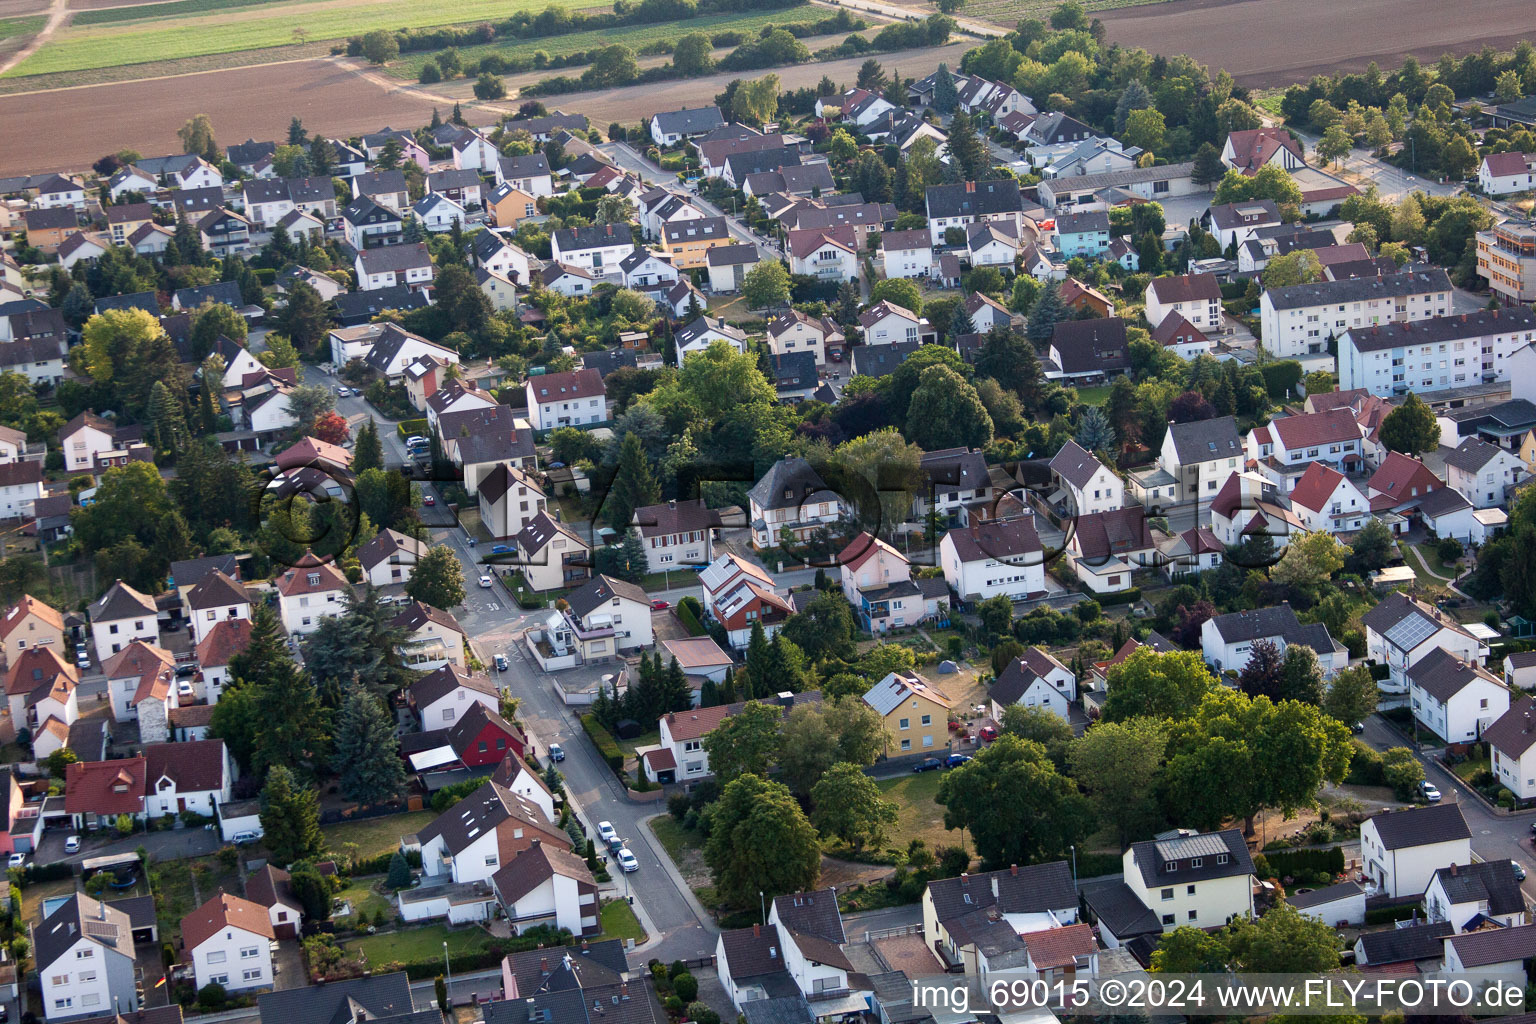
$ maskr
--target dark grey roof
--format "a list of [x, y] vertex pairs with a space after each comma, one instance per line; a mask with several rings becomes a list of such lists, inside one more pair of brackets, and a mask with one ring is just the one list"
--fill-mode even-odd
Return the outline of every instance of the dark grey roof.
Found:
[[711, 106], [656, 113], [653, 118], [663, 134], [674, 134], [693, 135], [712, 131], [723, 126], [725, 122], [718, 107]]
[[371, 321], [378, 313], [391, 309], [406, 310], [425, 308], [431, 302], [423, 292], [405, 285], [397, 285], [382, 289], [339, 294], [332, 300], [337, 309], [337, 319], [342, 326], [351, 326]]
[[1145, 906], [1133, 890], [1123, 880], [1111, 883], [1084, 887], [1083, 898], [1088, 908], [1099, 922], [1121, 941], [1135, 936], [1161, 934], [1162, 927], [1157, 914]]
[[77, 942], [83, 934], [129, 957], [134, 955], [131, 920], [124, 911], [77, 892], [32, 929], [34, 959], [39, 971], [51, 966]]
[[586, 130], [588, 123], [587, 118], [581, 114], [568, 115], [557, 111], [551, 114], [527, 118], [515, 119], [506, 123], [505, 127], [509, 132], [521, 129], [529, 131], [534, 136], [547, 135], [562, 129], [575, 129]]
[[1129, 365], [1128, 343], [1125, 322], [1119, 317], [1104, 317], [1084, 320], [1069, 320], [1056, 323], [1050, 345], [1058, 351], [1061, 370], [1066, 373], [1086, 373], [1097, 371], [1107, 374], [1127, 369]]
[[1018, 212], [1023, 208], [1017, 182], [1011, 178], [995, 180], [928, 186], [925, 192], [926, 210], [929, 218], [971, 216]]
[[1407, 675], [1412, 685], [1424, 691], [1442, 704], [1474, 682], [1480, 679], [1502, 687], [1502, 683], [1477, 666], [1464, 663], [1454, 654], [1443, 648], [1437, 647], [1423, 656], [1408, 669]]
[[733, 180], [743, 183], [750, 175], [768, 171], [776, 171], [787, 166], [797, 166], [802, 162], [799, 150], [792, 146], [780, 146], [731, 154], [726, 160], [726, 166]]
[[741, 1005], [740, 1012], [747, 1024], [815, 1024], [817, 1018], [803, 995], [750, 1000]]
[[1056, 218], [1056, 234], [1061, 235], [1092, 232], [1109, 232], [1110, 223], [1107, 211], [1097, 210], [1089, 210], [1080, 212], [1070, 212], [1058, 214]]
[[1396, 323], [1392, 322], [1349, 330], [1348, 335], [1358, 351], [1377, 351], [1404, 346], [1445, 342], [1513, 331], [1536, 329], [1536, 310], [1517, 306]]
[[1452, 286], [1445, 270], [1438, 268], [1422, 268], [1393, 275], [1318, 282], [1265, 290], [1264, 296], [1276, 310], [1295, 309], [1327, 304], [1358, 302], [1432, 292], [1451, 292]]
[[1088, 484], [1103, 465], [1093, 454], [1087, 451], [1072, 440], [1068, 440], [1061, 450], [1050, 461], [1050, 469], [1076, 487], [1080, 489]]
[[442, 348], [393, 324], [387, 324], [384, 331], [376, 340], [363, 360], [368, 366], [380, 372], [385, 372], [408, 340], [436, 348]]
[[1444, 950], [1444, 939], [1454, 933], [1454, 929], [1448, 921], [1363, 934], [1358, 938], [1364, 957], [1364, 962], [1373, 965], [1399, 963], [1440, 957]]
[[643, 589], [634, 584], [604, 575], [599, 575], [566, 596], [567, 602], [573, 616], [581, 619], [602, 606], [620, 598], [638, 602], [648, 607], [650, 599]]
[[531, 154], [516, 156], [502, 156], [499, 161], [502, 178], [520, 179], [550, 175], [551, 169], [547, 158], [543, 152], [536, 152]]
[[1394, 850], [1454, 841], [1462, 839], [1470, 839], [1471, 833], [1459, 806], [1454, 803], [1443, 802], [1425, 806], [1385, 812], [1368, 819], [1374, 826], [1385, 849]]
[[470, 169], [447, 168], [430, 173], [427, 178], [428, 189], [435, 192], [440, 192], [446, 189], [460, 189], [482, 185], [482, 179], [477, 171]]
[[814, 389], [818, 382], [817, 367], [814, 353], [810, 351], [798, 351], [772, 356], [776, 387], [780, 390], [799, 390]]
[[252, 166], [264, 158], [275, 155], [276, 143], [272, 141], [258, 142], [249, 138], [246, 142], [234, 144], [227, 147], [226, 156], [229, 161], [237, 166]]
[[788, 457], [775, 463], [748, 492], [749, 498], [764, 510], [797, 507], [814, 494], [825, 491], [828, 486], [814, 468], [804, 459], [797, 457]]
[[747, 978], [755, 978], [787, 971], [780, 945], [780, 939], [775, 928], [759, 926], [723, 931], [720, 936], [732, 978], [736, 983]]
[[1455, 951], [1462, 967], [1468, 969], [1502, 963], [1525, 961], [1536, 955], [1536, 925], [1524, 925], [1515, 927], [1484, 930], [1450, 937], [1449, 944]]
[[381, 205], [366, 196], [358, 196], [342, 209], [341, 216], [349, 223], [361, 225], [387, 223], [400, 220], [400, 215], [390, 208]]
[[728, 223], [725, 217], [703, 217], [669, 222], [662, 225], [662, 238], [675, 242], [680, 242], [691, 238], [704, 239], [727, 239], [731, 237]]
[[1153, 889], [1173, 883], [1181, 884], [1203, 880], [1253, 874], [1253, 863], [1240, 830], [1229, 829], [1220, 832], [1199, 834], [1166, 840], [1150, 840], [1133, 844], [1134, 860], [1146, 887]]
[[507, 957], [519, 994], [525, 998], [536, 993], [613, 984], [621, 980], [629, 968], [621, 939], [612, 939], [588, 944], [584, 947], [544, 948], [513, 952]]
[[892, 372], [924, 343], [916, 341], [901, 341], [888, 345], [863, 345], [852, 350], [853, 373], [873, 377], [882, 377]]
[[605, 378], [618, 369], [625, 367], [635, 367], [637, 363], [637, 354], [635, 350], [619, 347], [581, 354], [581, 365], [585, 368], [597, 369], [601, 375]]
[[750, 243], [736, 243], [728, 245], [711, 247], [708, 251], [706, 259], [709, 266], [728, 266], [748, 264], [755, 264], [760, 261], [757, 247]]
[[28, 209], [24, 215], [24, 225], [30, 231], [78, 227], [79, 222], [77, 213], [73, 208], [65, 207], [43, 209]]
[[[1311, 646], [1321, 654], [1334, 651], [1334, 645], [1322, 623], [1302, 625], [1287, 602], [1278, 606], [1228, 613], [1212, 618], [1213, 627], [1226, 643], [1237, 643], [1263, 639], [1279, 638], [1288, 644], [1295, 643]], [[1322, 627], [1320, 636], [1315, 627]]]
[[1098, 134], [1088, 125], [1062, 112], [1055, 111], [1041, 114], [1030, 126], [1027, 133], [1031, 141], [1046, 144], [1051, 144], [1078, 139], [1094, 137]]
[[1030, 564], [1028, 560], [1021, 557], [1034, 553], [1043, 553], [1043, 548], [1035, 527], [1030, 517], [1020, 516], [1006, 519], [973, 520], [968, 527], [952, 529], [947, 535], [962, 562], [971, 562], [986, 559], [1010, 559], [1012, 564]]
[[89, 607], [88, 614], [91, 622], [96, 623], [157, 614], [154, 600], [132, 589], [121, 580], [116, 580], [100, 598]]
[[1417, 502], [1416, 509], [1422, 515], [1432, 519], [1464, 509], [1472, 507], [1472, 503], [1457, 489], [1450, 487], [1441, 487], [1422, 495]]
[[[1536, 707], [1536, 698], [1524, 696], [1516, 702], [1498, 719], [1483, 731], [1482, 739], [1506, 757], [1518, 759], [1536, 742], [1536, 715], [1532, 715]], [[1506, 656], [1506, 668], [1510, 661], [1516, 655]], [[1529, 652], [1535, 657], [1536, 652]]]
[[1357, 882], [1351, 880], [1305, 892], [1289, 894], [1286, 899], [1290, 904], [1298, 909], [1310, 909], [1364, 893], [1363, 887]]
[[142, 309], [158, 316], [160, 309], [155, 291], [135, 293], [98, 298], [95, 304], [96, 312], [103, 312], [110, 309], [122, 310], [127, 309]]
[[1441, 867], [1434, 872], [1450, 903], [1455, 904], [1474, 902], [1487, 904], [1487, 913], [1494, 915], [1522, 913], [1526, 908], [1518, 880], [1514, 872], [1512, 861], [1505, 859]]
[[1281, 220], [1277, 204], [1271, 199], [1255, 199], [1239, 202], [1215, 205], [1208, 210], [1208, 218], [1215, 228], [1228, 230], [1237, 228], [1247, 224], [1276, 224]]
[[432, 258], [425, 242], [420, 243], [383, 246], [358, 252], [358, 257], [365, 273], [403, 272], [408, 270], [432, 265]]
[[779, 921], [784, 927], [797, 934], [809, 935], [840, 945], [847, 941], [839, 910], [837, 906], [835, 890], [829, 888], [821, 890], [776, 896], [773, 907]]
[[393, 170], [375, 170], [367, 172], [353, 179], [357, 195], [368, 197], [383, 194], [408, 193], [409, 189], [403, 171], [397, 169]]
[[1173, 441], [1175, 452], [1181, 466], [1219, 459], [1243, 456], [1243, 446], [1233, 415], [1213, 419], [1169, 425], [1168, 432]]
[[319, 985], [268, 992], [258, 996], [259, 1013], [263, 1024], [335, 1024], [358, 1019], [358, 1009], [365, 1011], [366, 1018], [385, 1018], [415, 1012], [407, 976], [403, 971], [373, 977], [334, 981]]
[[939, 923], [960, 917], [978, 908], [996, 905], [1005, 913], [1023, 914], [1075, 908], [1078, 901], [1069, 863], [1064, 860], [934, 880], [928, 882], [928, 891]]
[[1477, 437], [1467, 437], [1456, 447], [1444, 455], [1444, 463], [1470, 474], [1476, 474], [1489, 462], [1498, 456], [1501, 449]]
[[243, 305], [239, 283], [232, 281], [220, 281], [212, 284], [178, 289], [174, 294], [174, 301], [179, 308], [186, 310], [194, 309], [206, 302], [223, 303], [237, 309]]
[[329, 177], [299, 177], [288, 179], [250, 179], [244, 183], [244, 194], [248, 203], [260, 203], [287, 200], [297, 203], [320, 202], [334, 198], [334, 187]]
[[633, 235], [629, 224], [608, 224], [574, 228], [562, 228], [555, 231], [554, 240], [559, 250], [564, 253], [585, 249], [600, 248], [621, 245], [633, 245]]

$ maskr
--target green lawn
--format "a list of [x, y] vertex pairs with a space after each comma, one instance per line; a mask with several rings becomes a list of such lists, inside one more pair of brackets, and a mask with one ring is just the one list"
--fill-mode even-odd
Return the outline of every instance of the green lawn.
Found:
[[542, 10], [550, 6], [573, 10], [591, 6], [589, 0], [452, 0], [428, 5], [411, 0], [320, 0], [313, 2], [267, 4], [194, 16], [168, 16], [119, 24], [66, 28], [5, 76], [13, 77], [127, 65], [345, 38], [377, 29], [392, 30], [499, 20], [521, 10]]
[[381, 909], [392, 916], [397, 910], [394, 901], [374, 890], [373, 886], [382, 880], [383, 876], [376, 875], [349, 879], [348, 884], [336, 894], [335, 900], [350, 902], [353, 908], [353, 915], [336, 919], [339, 925], [351, 927], [359, 926], [359, 917], [366, 917], [371, 923]]
[[686, 829], [668, 814], [651, 819], [648, 824], [652, 832], [662, 844], [675, 864], [681, 867], [686, 859], [693, 854], [702, 856], [704, 841], [699, 831]]
[[644, 943], [648, 937], [632, 909], [623, 899], [614, 899], [603, 904], [601, 910], [602, 933], [604, 938], [634, 939], [637, 945]]
[[1077, 388], [1079, 401], [1087, 405], [1102, 406], [1107, 399], [1112, 389], [1108, 384], [1098, 386]]
[[292, 0], [166, 0], [168, 2], [115, 7], [76, 12], [70, 20], [70, 24], [77, 26], [100, 25], [134, 21], [142, 21], [173, 17], [184, 17], [200, 13], [226, 10], [279, 2], [292, 2]]
[[378, 971], [388, 964], [426, 961], [443, 956], [443, 942], [447, 942], [450, 956], [481, 951], [487, 946], [488, 934], [478, 927], [451, 930], [440, 924], [357, 938], [344, 943], [348, 948], [359, 950], [366, 954], [370, 969]]
[[902, 845], [914, 838], [924, 839], [930, 850], [947, 845], [955, 845], [960, 842], [961, 834], [944, 829], [943, 808], [934, 801], [943, 775], [942, 770], [920, 773], [909, 773], [893, 778], [876, 781], [883, 795], [897, 804], [899, 821], [892, 834], [902, 840], [891, 845]]
[[332, 854], [341, 855], [349, 842], [358, 845], [358, 858], [364, 859], [378, 856], [398, 848], [401, 836], [418, 832], [437, 816], [430, 809], [323, 826], [328, 848]]
[[[819, 12], [807, 5], [751, 14], [732, 13], [697, 17], [680, 22], [597, 30], [523, 40], [511, 40], [460, 48], [460, 54], [466, 66], [492, 53], [508, 58], [531, 57], [540, 50], [555, 57], [609, 45], [618, 37], [635, 51], [656, 41], [673, 41], [687, 33], [702, 32], [712, 36], [724, 31], [739, 31], [752, 38], [766, 24], [780, 25], [812, 20]], [[423, 51], [405, 55], [385, 68], [387, 74], [412, 81], [418, 80], [421, 68], [441, 51]]]
[[171, 941], [175, 934], [179, 934], [179, 923], [182, 917], [196, 908], [196, 895], [193, 886], [189, 861], [165, 861], [152, 863], [150, 867], [150, 882], [160, 899], [158, 907], [162, 941]]

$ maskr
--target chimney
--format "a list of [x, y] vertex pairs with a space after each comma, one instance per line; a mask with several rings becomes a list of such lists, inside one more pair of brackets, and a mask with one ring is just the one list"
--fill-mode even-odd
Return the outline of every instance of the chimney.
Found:
[[1017, 864], [1010, 864], [1010, 874], [1017, 877], [1018, 871]]
[[541, 958], [540, 963], [540, 968], [541, 974], [547, 975], [549, 971], [549, 967], [547, 958]]
[[757, 938], [761, 936], [761, 925], [756, 923], [752, 926], [753, 928], [754, 938]]
[[1450, 866], [1450, 873], [1452, 877], [1456, 877], [1458, 874], [1458, 866], [1454, 861]]
[[975, 182], [969, 181], [965, 183], [965, 193], [975, 193]]

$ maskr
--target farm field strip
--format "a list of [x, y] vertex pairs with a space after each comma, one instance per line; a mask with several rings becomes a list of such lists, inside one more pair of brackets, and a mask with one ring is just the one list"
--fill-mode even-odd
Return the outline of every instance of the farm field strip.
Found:
[[46, 16], [30, 16], [0, 19], [0, 40], [6, 40], [34, 34], [41, 29], [46, 22]]
[[199, 13], [223, 11], [231, 9], [291, 2], [291, 0], [168, 0], [170, 1], [80, 11], [74, 15], [69, 24], [75, 26], [85, 26], [178, 17]]
[[[973, 18], [990, 21], [1003, 27], [1011, 29], [1023, 18], [1045, 18], [1058, 5], [1057, 0], [972, 0], [962, 8], [960, 13]], [[1090, 13], [1121, 8], [1171, 2], [1171, 0], [1085, 0], [1084, 7]]]
[[[736, 13], [702, 16], [684, 20], [644, 26], [625, 26], [622, 30], [622, 43], [636, 50], [659, 40], [675, 41], [683, 35], [698, 32], [712, 35], [724, 31], [738, 31], [754, 35], [765, 25], [817, 20], [825, 15], [826, 9], [803, 4], [759, 14]], [[490, 54], [511, 58], [528, 57], [541, 50], [554, 57], [605, 46], [616, 42], [616, 29], [601, 29], [533, 39], [515, 39], [458, 49], [464, 64], [471, 64]], [[423, 65], [442, 51], [420, 51], [404, 56], [384, 69], [390, 76], [416, 81]]]
[[457, 0], [448, 3], [425, 5], [412, 0], [331, 0], [327, 2], [266, 5], [188, 18], [162, 18], [116, 25], [65, 29], [4, 77], [14, 77], [152, 62], [278, 46], [303, 41], [339, 39], [377, 29], [421, 28], [501, 19], [521, 10], [541, 9], [552, 4], [572, 11], [590, 5], [588, 0]]

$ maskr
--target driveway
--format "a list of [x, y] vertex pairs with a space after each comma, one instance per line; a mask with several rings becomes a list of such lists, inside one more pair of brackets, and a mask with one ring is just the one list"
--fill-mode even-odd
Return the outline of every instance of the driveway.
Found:
[[38, 863], [62, 862], [77, 865], [87, 858], [134, 852], [142, 845], [156, 861], [181, 859], [206, 855], [216, 852], [222, 845], [217, 832], [198, 827], [154, 832], [137, 832], [123, 839], [107, 839], [105, 832], [80, 832], [84, 841], [82, 851], [72, 855], [66, 855], [63, 848], [66, 837], [77, 833], [71, 828], [48, 829], [43, 834], [35, 858]]

